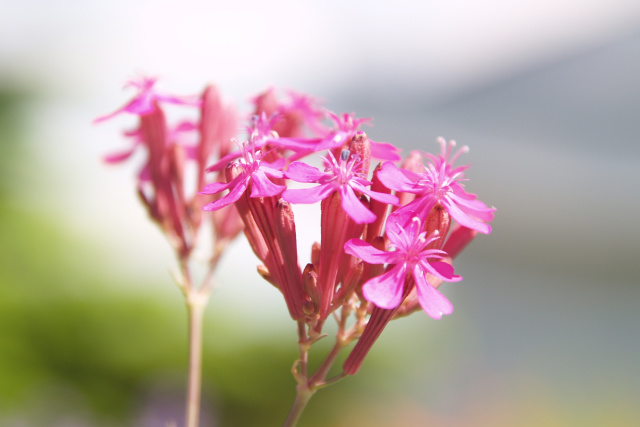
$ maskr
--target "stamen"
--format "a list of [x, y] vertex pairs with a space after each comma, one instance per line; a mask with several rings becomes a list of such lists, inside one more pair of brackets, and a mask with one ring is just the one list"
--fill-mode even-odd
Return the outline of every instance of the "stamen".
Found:
[[441, 156], [445, 158], [446, 160], [447, 154], [446, 140], [442, 137], [438, 137], [437, 139], [437, 143], [441, 146], [440, 147]]
[[[454, 140], [450, 140], [448, 145], [445, 159], [448, 161], [449, 157], [450, 157], [454, 147], [456, 146], [456, 141]], [[449, 162], [452, 163], [454, 162]]]
[[344, 149], [341, 153], [341, 160], [343, 161], [347, 161], [350, 155], [350, 150]]
[[465, 145], [466, 146], [461, 147], [453, 156], [450, 160], [448, 164], [453, 165], [458, 158], [459, 158], [461, 154], [468, 153], [469, 151], [469, 147]]

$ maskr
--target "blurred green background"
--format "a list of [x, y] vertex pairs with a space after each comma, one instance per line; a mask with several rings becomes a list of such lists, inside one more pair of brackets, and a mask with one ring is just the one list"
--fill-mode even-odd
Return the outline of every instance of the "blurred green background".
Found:
[[[368, 136], [409, 149], [436, 150], [435, 138], [441, 135], [471, 146], [468, 189], [498, 209], [492, 235], [479, 237], [455, 264], [464, 281], [442, 289], [455, 306], [455, 313], [437, 322], [420, 313], [390, 324], [357, 375], [316, 394], [303, 417], [300, 426], [640, 426], [640, 265], [640, 178], [640, 6], [635, 1], [473, 1], [383, 2], [219, 2], [89, 2], [0, 1], [0, 426], [161, 426], [173, 418], [181, 425], [186, 366], [186, 315], [181, 295], [168, 274], [175, 266], [170, 249], [135, 198], [134, 177], [141, 157], [120, 168], [103, 165], [100, 157], [123, 146], [119, 132], [133, 123], [125, 119], [91, 127], [90, 120], [121, 105], [130, 94], [118, 86], [139, 69], [161, 77], [160, 87], [168, 92], [195, 93], [211, 80], [243, 110], [249, 96], [271, 84], [320, 96], [331, 110], [376, 118]], [[255, 260], [245, 242], [238, 240], [223, 260], [205, 322], [203, 426], [277, 426], [283, 422], [296, 391], [290, 368], [297, 354], [295, 328], [278, 293], [255, 274]], [[317, 237], [318, 214], [311, 208], [298, 210], [301, 254]], [[311, 357], [315, 363], [329, 342]]]

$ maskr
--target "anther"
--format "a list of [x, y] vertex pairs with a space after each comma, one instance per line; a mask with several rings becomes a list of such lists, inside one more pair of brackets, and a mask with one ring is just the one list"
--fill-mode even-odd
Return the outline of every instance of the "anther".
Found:
[[343, 161], [347, 161], [350, 155], [350, 150], [344, 149], [341, 153], [341, 160]]

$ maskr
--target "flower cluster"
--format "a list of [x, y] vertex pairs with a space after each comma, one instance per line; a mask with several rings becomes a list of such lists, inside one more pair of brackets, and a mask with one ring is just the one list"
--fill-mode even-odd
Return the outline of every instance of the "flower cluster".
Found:
[[[111, 163], [124, 160], [140, 147], [145, 147], [149, 157], [139, 174], [139, 192], [151, 216], [175, 241], [180, 253], [189, 254], [204, 210], [212, 212], [218, 243], [230, 241], [244, 226], [244, 233], [261, 264], [257, 272], [283, 294], [290, 316], [298, 323], [302, 350], [321, 337], [323, 325], [332, 313], [339, 319], [338, 348], [357, 338], [358, 342], [343, 365], [344, 374], [356, 374], [367, 353], [389, 321], [421, 309], [435, 320], [453, 312], [453, 306], [438, 289], [443, 282], [457, 282], [463, 278], [455, 273], [451, 262], [478, 233], [489, 234], [495, 209], [488, 207], [464, 187], [466, 167], [454, 165], [467, 146], [454, 152], [455, 143], [439, 139], [439, 154], [412, 151], [403, 162], [395, 145], [371, 140], [360, 127], [370, 121], [350, 114], [339, 115], [317, 107], [315, 99], [292, 92], [282, 101], [272, 88], [253, 98], [253, 110], [246, 123], [246, 136], [240, 144], [234, 140], [237, 117], [233, 109], [223, 104], [215, 87], [208, 87], [199, 98], [161, 95], [155, 91], [155, 79], [143, 79], [132, 84], [139, 93], [121, 109], [95, 121], [104, 120], [124, 112], [139, 116], [139, 127], [124, 134], [132, 141], [128, 151], [107, 157]], [[309, 262], [299, 266], [295, 219], [291, 204], [321, 203], [320, 242], [313, 245]], [[167, 125], [162, 106], [167, 103], [200, 108], [200, 119]], [[196, 163], [196, 191], [186, 191], [184, 171], [187, 160]], [[320, 155], [324, 164], [323, 171], [303, 161], [313, 155]], [[357, 321], [349, 334], [344, 329], [344, 318], [354, 313]], [[322, 382], [304, 377], [304, 385], [310, 389]], [[309, 185], [304, 188], [289, 188], [292, 181]], [[371, 172], [372, 158], [381, 161]]]
[[[233, 108], [223, 104], [217, 89], [213, 86], [206, 87], [201, 96], [182, 97], [160, 94], [155, 90], [156, 79], [143, 77], [124, 86], [138, 89], [136, 95], [121, 108], [110, 114], [95, 119], [93, 123], [99, 123], [124, 113], [128, 113], [138, 117], [137, 127], [123, 133], [131, 142], [130, 148], [122, 152], [106, 156], [105, 161], [109, 163], [120, 163], [132, 156], [136, 150], [145, 151], [146, 159], [138, 174], [138, 193], [152, 220], [157, 223], [172, 242], [181, 260], [186, 260], [196, 244], [196, 237], [202, 221], [202, 197], [196, 193], [206, 185], [207, 175], [205, 169], [213, 159], [225, 157], [232, 149], [230, 139], [235, 135], [238, 118]], [[225, 247], [242, 229], [242, 223], [236, 211], [230, 209], [212, 217], [216, 241], [213, 258], [217, 259]], [[192, 120], [184, 120], [174, 124], [168, 124], [164, 107], [167, 103], [199, 109], [199, 117]], [[188, 179], [186, 171], [190, 162], [195, 166], [195, 179]], [[213, 180], [223, 180], [224, 176], [220, 174]], [[195, 185], [190, 190], [188, 184]]]
[[[347, 374], [355, 374], [369, 349], [389, 320], [422, 308], [431, 318], [438, 319], [453, 312], [453, 305], [437, 289], [443, 281], [456, 282], [463, 279], [454, 273], [451, 260], [478, 232], [488, 234], [494, 210], [466, 191], [462, 183], [467, 166], [453, 165], [467, 147], [452, 153], [455, 143], [438, 139], [442, 149], [439, 154], [413, 151], [400, 168], [394, 162], [400, 160], [397, 148], [390, 144], [371, 141], [359, 127], [369, 119], [358, 119], [350, 114], [325, 113], [334, 126], [324, 126], [321, 113], [308, 102], [309, 98], [298, 96], [292, 106], [285, 107], [273, 99], [274, 93], [270, 91], [255, 99], [255, 115], [248, 127], [248, 137], [237, 150], [209, 168], [212, 172], [225, 168], [226, 183], [216, 182], [203, 187], [202, 194], [225, 194], [217, 200], [204, 206], [204, 210], [214, 211], [234, 203], [245, 226], [245, 233], [255, 253], [263, 264], [257, 268], [261, 275], [282, 292], [291, 317], [307, 327], [311, 338], [319, 336], [327, 317], [340, 308], [354, 311], [362, 325], [370, 318], [357, 344], [343, 367]], [[291, 204], [321, 202], [320, 242], [314, 245], [310, 262], [303, 268], [299, 266], [295, 221]], [[313, 153], [322, 153], [324, 171], [302, 161]], [[306, 136], [290, 123], [293, 117], [312, 135]], [[308, 188], [288, 188], [290, 181], [311, 184]], [[383, 160], [370, 175], [371, 158]], [[458, 223], [450, 233], [452, 220]]]

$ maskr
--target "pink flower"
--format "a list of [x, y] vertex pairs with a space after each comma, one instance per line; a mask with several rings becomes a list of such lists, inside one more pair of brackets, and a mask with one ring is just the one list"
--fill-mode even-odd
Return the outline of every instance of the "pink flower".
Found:
[[387, 221], [387, 235], [394, 251], [381, 251], [360, 239], [351, 239], [345, 244], [344, 251], [371, 264], [385, 264], [393, 265], [382, 275], [372, 278], [363, 285], [363, 294], [368, 301], [372, 302], [381, 308], [390, 309], [397, 307], [402, 302], [405, 280], [408, 274], [412, 275], [416, 285], [419, 303], [425, 312], [434, 319], [438, 319], [453, 312], [453, 305], [435, 287], [426, 280], [425, 275], [430, 274], [442, 280], [452, 282], [460, 281], [462, 277], [454, 274], [453, 267], [445, 262], [437, 261], [446, 258], [446, 252], [438, 249], [426, 249], [431, 242], [438, 238], [437, 232], [428, 237], [425, 232], [420, 232], [422, 225], [420, 220], [416, 216], [410, 221], [408, 227], [403, 228], [402, 224], [406, 222], [395, 213], [391, 215]]
[[147, 114], [155, 110], [155, 102], [164, 102], [181, 105], [200, 106], [200, 101], [190, 97], [179, 97], [167, 95], [162, 95], [155, 92], [153, 88], [157, 80], [156, 78], [146, 77], [142, 77], [137, 80], [133, 80], [127, 83], [124, 87], [134, 87], [138, 90], [138, 94], [131, 100], [121, 108], [107, 115], [94, 119], [94, 123], [98, 123], [109, 119], [124, 112], [139, 115]]
[[253, 147], [250, 152], [247, 148], [247, 142], [241, 148], [242, 157], [238, 163], [243, 171], [228, 183], [216, 182], [206, 185], [200, 194], [216, 194], [225, 190], [230, 190], [230, 192], [221, 198], [204, 206], [203, 210], [210, 211], [214, 211], [237, 201], [242, 195], [251, 183], [251, 197], [268, 197], [280, 194], [287, 187], [276, 184], [269, 180], [269, 176], [275, 178], [283, 178], [284, 176], [282, 169], [286, 163], [286, 159], [280, 159], [272, 163], [265, 162], [260, 160], [264, 155]]
[[386, 203], [396, 205], [398, 201], [397, 197], [389, 194], [376, 192], [366, 188], [372, 184], [370, 181], [366, 180], [360, 172], [362, 163], [357, 155], [350, 156], [350, 150], [342, 150], [339, 162], [330, 151], [325, 160], [325, 172], [321, 172], [316, 168], [301, 162], [293, 162], [285, 173], [286, 177], [299, 182], [310, 183], [314, 182], [321, 185], [307, 189], [288, 189], [283, 192], [282, 198], [291, 203], [314, 203], [324, 199], [336, 191], [340, 193], [342, 207], [349, 217], [358, 224], [371, 223], [376, 219], [376, 215], [362, 204], [355, 191], [363, 193], [376, 200]]
[[[442, 205], [447, 211], [459, 224], [486, 234], [491, 233], [491, 227], [486, 223], [493, 220], [495, 208], [490, 208], [480, 201], [475, 194], [467, 193], [460, 181], [465, 180], [463, 172], [468, 166], [453, 167], [453, 163], [461, 152], [466, 151], [467, 147], [463, 147], [449, 162], [450, 148], [446, 152], [443, 144], [443, 152], [440, 156], [428, 155], [429, 160], [427, 164], [423, 166], [425, 172], [417, 173], [397, 168], [393, 163], [387, 162], [378, 173], [378, 177], [384, 185], [395, 191], [411, 193], [418, 195], [415, 200], [398, 210], [415, 212], [421, 219], [426, 218], [432, 208], [438, 204]], [[445, 141], [441, 140], [441, 144]]]
[[[289, 149], [295, 151], [306, 147], [305, 143], [301, 145], [299, 141], [307, 141], [303, 139], [291, 138], [281, 138], [273, 129], [277, 121], [281, 118], [281, 114], [277, 113], [269, 117], [264, 113], [252, 117], [252, 126], [246, 128], [249, 134], [249, 140], [255, 150], [259, 150], [267, 145], [272, 148]], [[221, 170], [230, 162], [243, 156], [243, 151], [239, 150], [228, 154], [206, 169], [209, 172]]]
[[289, 97], [288, 102], [284, 102], [278, 99], [274, 88], [269, 88], [264, 92], [252, 99], [255, 109], [257, 115], [264, 113], [268, 116], [278, 113], [281, 117], [273, 127], [280, 137], [290, 138], [299, 138], [304, 136], [304, 129], [305, 127], [315, 134], [322, 135], [326, 133], [326, 129], [320, 122], [325, 116], [324, 112], [320, 110], [316, 107], [317, 101], [309, 96], [291, 91], [287, 92]]
[[[353, 114], [345, 114], [339, 116], [332, 112], [327, 111], [328, 116], [335, 122], [336, 129], [325, 136], [326, 137], [301, 142], [298, 153], [290, 159], [295, 160], [299, 159], [311, 153], [339, 148], [350, 141], [356, 134], [362, 124], [370, 122], [371, 118], [355, 118]], [[378, 159], [392, 161], [399, 161], [401, 158], [398, 152], [398, 148], [391, 144], [382, 142], [377, 142], [370, 140], [371, 148], [371, 156]]]

